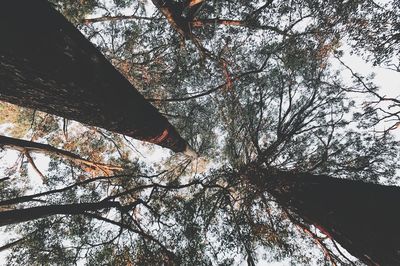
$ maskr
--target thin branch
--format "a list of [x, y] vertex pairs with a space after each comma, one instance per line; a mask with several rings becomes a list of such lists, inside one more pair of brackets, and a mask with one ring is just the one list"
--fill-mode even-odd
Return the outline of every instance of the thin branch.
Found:
[[27, 237], [23, 237], [19, 239], [6, 244], [0, 247], [0, 252], [2, 252], [15, 246], [21, 243], [26, 240]]
[[24, 153], [24, 154], [26, 157], [28, 161], [31, 165], [35, 171], [41, 178], [43, 183], [47, 182], [48, 179], [47, 178], [38, 168], [35, 163], [33, 159], [27, 150]]
[[[150, 102], [174, 102], [185, 101], [202, 97], [210, 94], [224, 88], [228, 85], [228, 82], [226, 82], [222, 84], [209, 90], [196, 94], [189, 96], [177, 98], [169, 98], [165, 99], [157, 98], [147, 98], [146, 100]], [[265, 59], [262, 65], [257, 69], [247, 71], [240, 74], [234, 77], [230, 77], [229, 83], [230, 82], [234, 83], [233, 82], [243, 77], [251, 74], [255, 74], [261, 72], [265, 67], [270, 57], [270, 55], [269, 54], [266, 60]]]
[[[395, 98], [388, 97], [382, 96], [380, 95], [368, 86], [360, 76], [356, 73], [347, 65], [338, 57], [336, 55], [336, 58], [343, 66], [349, 70], [353, 77], [355, 77], [360, 84], [366, 89], [366, 91], [372, 94], [377, 97], [380, 101], [391, 101], [397, 104], [400, 104], [400, 100]], [[356, 91], [354, 92], [358, 92], [362, 93], [362, 91]]]
[[121, 171], [125, 169], [123, 167], [100, 163], [91, 161], [83, 158], [78, 155], [66, 150], [59, 149], [48, 144], [44, 144], [25, 140], [8, 137], [0, 135], [0, 146], [5, 147], [11, 148], [20, 151], [24, 153], [29, 152], [40, 152], [46, 154], [56, 155], [63, 158], [67, 159], [79, 164], [83, 164], [92, 168], [98, 168], [104, 172], [104, 168], [111, 171], [116, 171], [114, 170]]
[[254, 24], [246, 20], [221, 19], [217, 18], [212, 18], [210, 19], [196, 19], [191, 22], [192, 27], [196, 28], [203, 27], [207, 25], [214, 25], [219, 24], [217, 25], [232, 26], [245, 27], [254, 29], [267, 30], [273, 31], [277, 33], [282, 35], [287, 36], [289, 35], [287, 31], [274, 26]]
[[0, 201], [0, 206], [3, 206], [15, 204], [31, 201], [36, 201], [38, 200], [33, 200], [36, 198], [56, 193], [61, 193], [67, 191], [76, 187], [88, 184], [96, 181], [113, 179], [115, 178], [129, 176], [127, 175], [117, 175], [113, 176], [101, 176], [94, 178], [88, 179], [81, 182], [78, 182], [66, 187], [59, 189], [52, 190], [40, 193], [29, 195], [14, 198], [2, 201]]
[[185, 101], [202, 97], [210, 94], [216, 91], [225, 87], [226, 85], [226, 83], [225, 83], [216, 87], [201, 93], [190, 96], [177, 98], [173, 98], [161, 99], [152, 98], [146, 99], [147, 101], [152, 102], [174, 102]]
[[127, 195], [139, 190], [142, 190], [150, 188], [159, 188], [171, 190], [176, 190], [186, 188], [195, 185], [199, 185], [202, 183], [199, 181], [194, 181], [189, 183], [181, 185], [164, 185], [156, 183], [145, 185], [138, 186], [116, 194], [114, 195], [109, 196], [103, 199], [104, 200], [106, 201], [114, 199], [122, 196]]
[[82, 23], [87, 25], [99, 22], [111, 22], [125, 20], [144, 20], [151, 21], [160, 20], [160, 18], [154, 17], [146, 17], [134, 15], [118, 15], [114, 16], [105, 16], [90, 18], [85, 18], [81, 20], [81, 24]]
[[85, 213], [86, 216], [100, 220], [117, 226], [126, 229], [139, 235], [146, 239], [151, 241], [155, 243], [160, 246], [169, 258], [174, 260], [175, 258], [175, 254], [169, 250], [158, 240], [152, 236], [140, 230], [135, 229], [128, 225], [121, 222], [118, 222], [101, 216], [96, 214], [90, 213]]

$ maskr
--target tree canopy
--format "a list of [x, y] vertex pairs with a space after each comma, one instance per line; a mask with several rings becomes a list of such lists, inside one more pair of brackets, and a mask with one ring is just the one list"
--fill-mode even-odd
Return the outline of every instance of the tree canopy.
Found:
[[[395, 208], [399, 193], [399, 142], [400, 108], [399, 89], [391, 96], [383, 92], [374, 76], [360, 73], [346, 62], [345, 55], [351, 53], [359, 56], [368, 64], [387, 69], [398, 77], [399, 68], [400, 16], [398, 1], [377, 2], [370, 0], [346, 1], [295, 0], [291, 1], [173, 0], [132, 1], [128, 0], [96, 1], [51, 0], [52, 5], [82, 32], [141, 94], [160, 111], [198, 154], [198, 158], [191, 158], [132, 140], [126, 136], [34, 110], [1, 102], [0, 110], [2, 158], [10, 164], [1, 165], [0, 224], [11, 236], [0, 249], [8, 251], [6, 265], [73, 265], [79, 263], [87, 265], [210, 265], [255, 264], [275, 261], [298, 265], [397, 264], [400, 258], [391, 248], [398, 247], [399, 231], [393, 223], [400, 220]], [[379, 227], [375, 235], [364, 231]]]

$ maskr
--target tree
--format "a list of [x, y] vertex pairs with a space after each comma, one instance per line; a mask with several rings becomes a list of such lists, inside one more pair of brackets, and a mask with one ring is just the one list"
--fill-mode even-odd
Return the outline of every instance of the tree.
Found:
[[[108, 264], [159, 264], [163, 263], [189, 264], [235, 264], [238, 260], [254, 266], [265, 256], [270, 260], [280, 261], [288, 257], [292, 264], [307, 265], [377, 263], [385, 264], [398, 260], [395, 222], [399, 218], [393, 212], [398, 194], [398, 187], [381, 185], [398, 185], [399, 142], [392, 136], [393, 130], [385, 133], [376, 132], [373, 127], [374, 117], [379, 115], [375, 108], [368, 115], [360, 106], [365, 100], [354, 97], [353, 91], [374, 97], [378, 90], [367, 90], [359, 80], [353, 84], [343, 81], [331, 61], [341, 57], [341, 47], [356, 27], [352, 20], [368, 13], [380, 15], [372, 1], [206, 1], [190, 23], [192, 37], [182, 41], [182, 35], [161, 10], [152, 11], [138, 1], [87, 2], [81, 11], [67, 1], [54, 1], [58, 7], [94, 43], [134, 86], [168, 118], [201, 156], [196, 163], [175, 155], [157, 163], [142, 161], [135, 157], [117, 162], [124, 167], [123, 176], [89, 178], [87, 174], [80, 177], [81, 169], [72, 169], [58, 160], [49, 164], [49, 182], [34, 192], [16, 185], [23, 182], [23, 174], [2, 181], [3, 211], [82, 203], [91, 204], [111, 201], [116, 207], [86, 211], [82, 214], [67, 215], [59, 214], [8, 226], [20, 236], [5, 244], [17, 243], [9, 257], [10, 264], [28, 264], [38, 260], [44, 264], [73, 264], [80, 260], [89, 265]], [[200, 159], [210, 162], [201, 173], [195, 171], [200, 168]], [[343, 247], [362, 261], [357, 261], [344, 252]], [[62, 138], [55, 143], [51, 146], [64, 147]], [[379, 227], [374, 233], [364, 233], [375, 225]], [[130, 13], [122, 13], [121, 6], [129, 7]], [[321, 251], [310, 252], [316, 245]], [[107, 159], [107, 148], [101, 151]], [[136, 205], [132, 210], [126, 211], [131, 204]], [[185, 1], [164, 1], [171, 4]], [[379, 214], [390, 219], [378, 219]], [[127, 143], [118, 141], [121, 148]], [[370, 191], [376, 197], [367, 197]], [[366, 39], [361, 33], [357, 38]]]
[[[136, 138], [165, 146], [177, 152], [184, 151], [187, 147], [186, 143], [164, 117], [159, 114], [155, 108], [146, 102], [143, 98], [107, 61], [84, 37], [45, 1], [40, 1], [34, 4], [28, 1], [8, 1], [3, 9], [0, 33], [8, 40], [3, 42], [0, 48], [3, 62], [1, 70], [1, 99], [9, 102], [59, 115], [63, 117], [98, 126]], [[17, 11], [22, 13], [23, 20], [17, 19], [10, 14]], [[26, 49], [25, 42], [30, 42], [30, 48]]]
[[320, 176], [307, 174], [276, 172], [270, 169], [253, 171], [245, 174], [253, 185], [261, 191], [266, 190], [277, 199], [280, 205], [293, 213], [294, 217], [288, 214], [291, 219], [315, 226], [325, 235], [341, 244], [345, 249], [368, 265], [396, 265], [400, 260], [397, 250], [399, 245], [397, 226], [400, 216], [394, 212], [397, 200], [400, 196], [400, 189], [395, 186], [384, 186], [342, 179], [337, 179], [326, 176]]

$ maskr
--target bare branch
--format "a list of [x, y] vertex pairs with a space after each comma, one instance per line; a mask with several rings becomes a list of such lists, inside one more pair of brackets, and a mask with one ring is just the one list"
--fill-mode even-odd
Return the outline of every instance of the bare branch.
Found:
[[78, 155], [68, 151], [56, 148], [48, 144], [44, 144], [25, 140], [8, 137], [0, 135], [0, 146], [11, 148], [20, 151], [24, 153], [31, 152], [40, 152], [46, 154], [56, 155], [62, 158], [67, 159], [79, 164], [83, 164], [92, 168], [98, 168], [104, 172], [104, 168], [110, 171], [122, 171], [124, 167], [118, 166], [110, 165], [91, 161], [83, 158]]

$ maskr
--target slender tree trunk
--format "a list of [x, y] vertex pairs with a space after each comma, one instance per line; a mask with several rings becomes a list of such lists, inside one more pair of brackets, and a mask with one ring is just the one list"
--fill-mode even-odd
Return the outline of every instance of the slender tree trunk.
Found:
[[52, 205], [35, 207], [23, 209], [18, 209], [0, 212], [0, 227], [3, 226], [19, 223], [33, 220], [47, 217], [53, 215], [61, 214], [68, 215], [84, 214], [85, 212], [92, 211], [100, 210], [110, 208], [117, 208], [122, 206], [117, 202], [101, 201], [103, 202], [89, 203], [81, 203], [61, 205]]
[[399, 210], [400, 196], [400, 188], [395, 186], [385, 186], [355, 181], [332, 178], [324, 175], [300, 174], [295, 174], [279, 172], [272, 174], [268, 172], [260, 173], [252, 172], [248, 178], [258, 187], [262, 187], [275, 197], [282, 207], [294, 213], [308, 223], [314, 225], [330, 237], [338, 242], [350, 253], [369, 265], [400, 265], [400, 214]]
[[126, 135], [141, 140], [157, 144], [171, 149], [176, 152], [186, 151], [187, 145], [170, 123], [150, 104], [143, 97], [105, 58], [81, 33], [60, 14], [54, 10], [46, 0], [3, 0], [0, 5], [0, 100], [39, 110]]
[[78, 164], [82, 164], [88, 166], [92, 168], [98, 168], [101, 170], [111, 170], [109, 171], [118, 170], [123, 170], [123, 168], [119, 166], [115, 166], [101, 163], [94, 162], [83, 158], [71, 152], [64, 150], [56, 148], [50, 145], [19, 139], [4, 136], [0, 135], [0, 147], [9, 148], [17, 150], [21, 152], [38, 152], [51, 155], [56, 155], [60, 157], [65, 159], [70, 160]]

